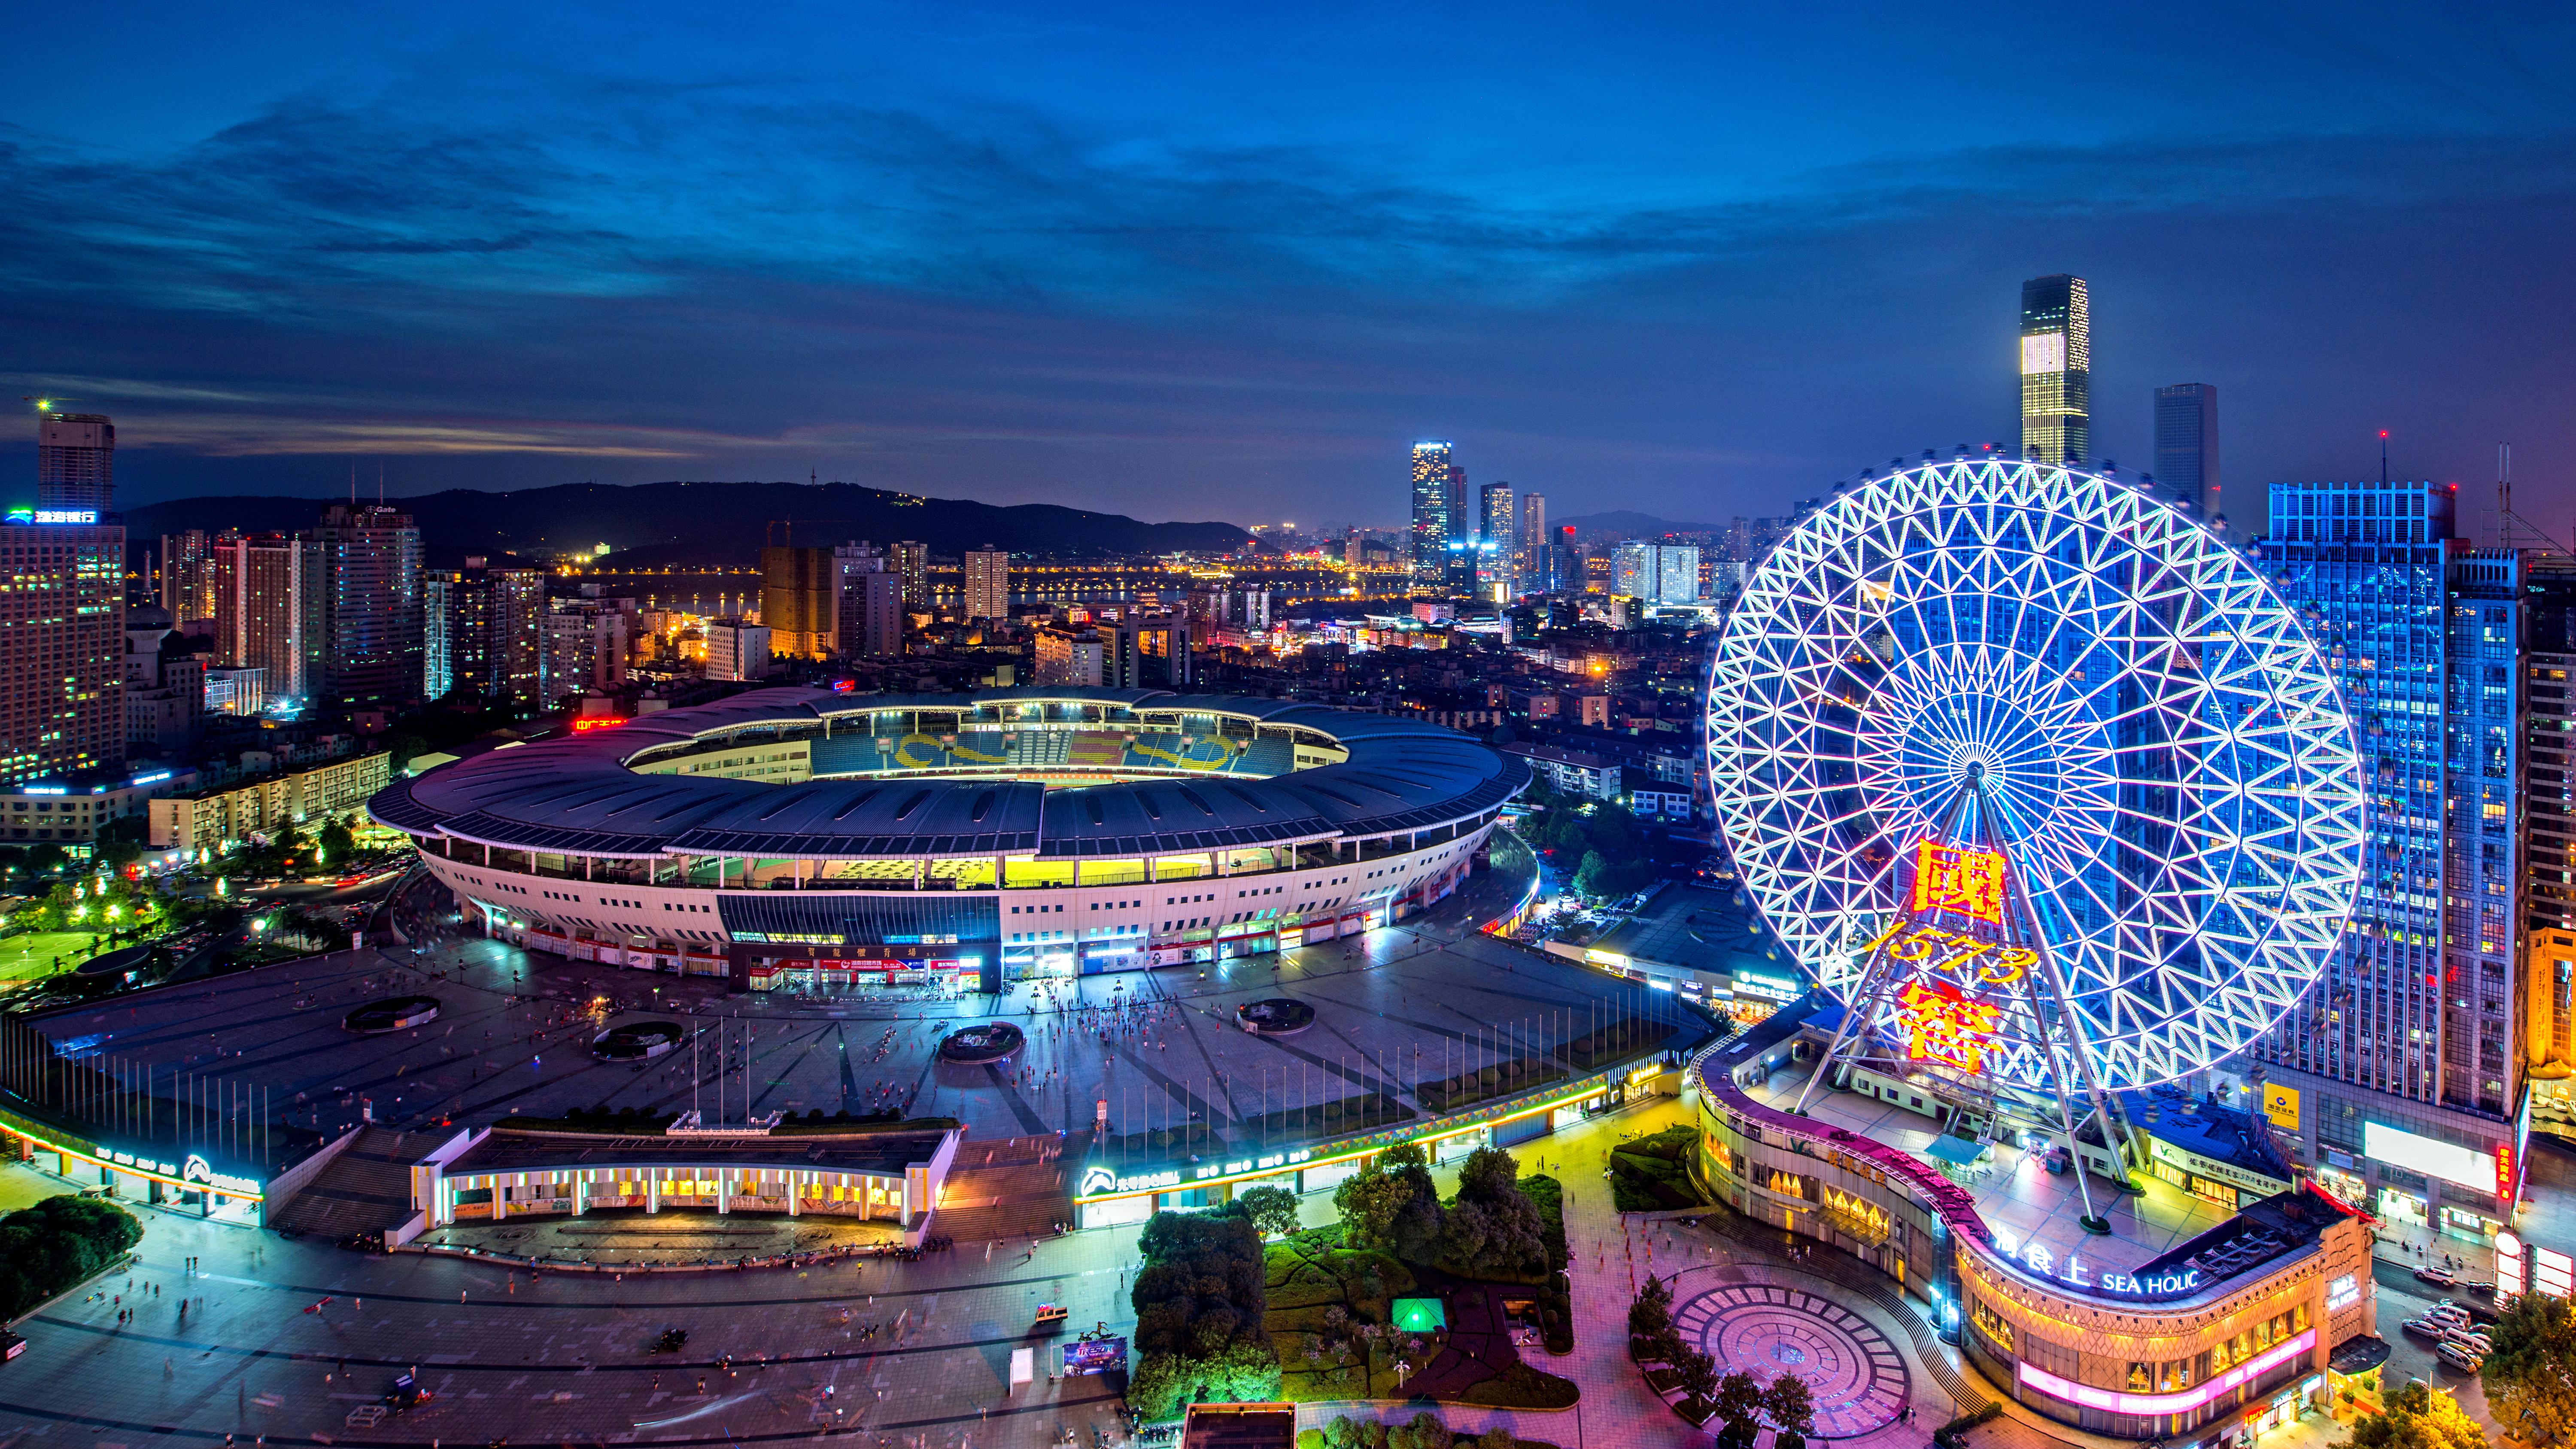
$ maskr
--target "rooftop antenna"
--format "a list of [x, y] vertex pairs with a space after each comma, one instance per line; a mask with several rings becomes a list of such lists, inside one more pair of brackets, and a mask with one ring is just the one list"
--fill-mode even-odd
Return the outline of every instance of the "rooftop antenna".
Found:
[[356, 484], [356, 463], [353, 455], [350, 466], [350, 506], [354, 509], [357, 501]]
[[2383, 488], [2387, 487], [2389, 482], [2388, 444], [2389, 430], [2383, 428], [2379, 432], [2381, 451], [2381, 464], [2380, 483]]
[[385, 505], [385, 468], [380, 459], [379, 470], [379, 509]]
[[2510, 464], [2510, 443], [2498, 442], [2499, 543], [2505, 549], [2557, 556], [2563, 559], [2575, 553], [2546, 531], [2514, 510], [2511, 499]]

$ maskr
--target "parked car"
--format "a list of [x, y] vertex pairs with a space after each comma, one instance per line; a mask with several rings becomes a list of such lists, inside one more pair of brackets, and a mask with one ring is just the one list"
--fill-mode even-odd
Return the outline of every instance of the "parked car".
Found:
[[2492, 1294], [2496, 1285], [2491, 1280], [2457, 1279], [2453, 1286], [2462, 1291], [2485, 1294]]
[[2463, 1372], [2474, 1374], [2481, 1370], [2483, 1356], [2450, 1341], [2444, 1341], [2436, 1346], [2436, 1354], [2445, 1363]]
[[2404, 1330], [2430, 1339], [2439, 1340], [2452, 1330], [2450, 1325], [2427, 1318], [2405, 1320], [2402, 1326]]
[[2440, 1286], [2447, 1287], [2454, 1285], [2458, 1279], [2450, 1268], [2435, 1266], [2424, 1266], [2413, 1270], [2415, 1277], [2419, 1280]]
[[2443, 1335], [2442, 1342], [2461, 1347], [2482, 1358], [2492, 1351], [2492, 1341], [2484, 1332], [2454, 1330]]

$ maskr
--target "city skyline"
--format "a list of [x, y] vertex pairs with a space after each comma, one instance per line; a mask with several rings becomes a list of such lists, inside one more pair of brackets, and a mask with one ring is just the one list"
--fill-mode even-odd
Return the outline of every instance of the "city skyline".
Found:
[[[452, 486], [823, 476], [1003, 503], [1077, 494], [1147, 519], [1204, 517], [1212, 470], [1246, 493], [1295, 491], [1301, 513], [1382, 517], [1386, 441], [1451, 436], [1485, 476], [1552, 493], [1569, 516], [1626, 506], [1675, 518], [1757, 514], [1896, 453], [2012, 439], [2012, 288], [2053, 271], [2087, 277], [2100, 330], [2091, 454], [2140, 469], [2152, 454], [2152, 389], [2191, 377], [2228, 390], [2230, 516], [2245, 523], [2274, 479], [2355, 475], [2382, 426], [2408, 476], [2484, 484], [2499, 439], [2521, 449], [2531, 514], [2562, 519], [2576, 443], [2558, 417], [2554, 341], [2571, 319], [2551, 272], [2575, 150], [2535, 74], [2566, 37], [2529, 19], [2467, 36], [2405, 13], [2347, 15], [2305, 34], [2223, 16], [2207, 36], [1883, 13], [1824, 35], [1784, 17], [1707, 47], [1706, 21], [1423, 14], [1343, 26], [1265, 15], [1171, 27], [1146, 14], [782, 25], [681, 42], [680, 27], [574, 10], [548, 16], [545, 45], [489, 43], [499, 22], [466, 10], [397, 37], [363, 14], [291, 32], [146, 8], [116, 49], [88, 47], [41, 15], [29, 35], [62, 63], [0, 104], [12, 142], [0, 179], [46, 227], [15, 236], [2, 369], [19, 388], [124, 421], [123, 501], [245, 491], [328, 495], [358, 457], [400, 496]], [[2010, 34], [2038, 47], [2032, 64], [2082, 70], [2100, 101], [2077, 120], [1964, 64]], [[1477, 95], [1549, 95], [1566, 106], [1388, 106], [1388, 69], [1433, 45]], [[1945, 100], [1899, 139], [1848, 103], [1852, 90], [1932, 75]]]

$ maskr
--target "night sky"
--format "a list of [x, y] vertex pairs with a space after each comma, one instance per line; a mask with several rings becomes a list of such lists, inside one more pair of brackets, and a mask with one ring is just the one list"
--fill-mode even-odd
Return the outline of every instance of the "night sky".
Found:
[[[1471, 479], [1546, 491], [1557, 515], [1630, 507], [1685, 521], [1767, 512], [1899, 453], [2016, 438], [2013, 337], [2022, 278], [2073, 270], [2093, 287], [2095, 454], [2149, 468], [2151, 388], [2180, 380], [2220, 386], [2228, 512], [2257, 527], [2266, 480], [2376, 474], [2376, 430], [2392, 428], [2397, 472], [2462, 482], [2464, 524], [2488, 527], [2496, 441], [2513, 441], [2524, 512], [2567, 532], [2576, 474], [2576, 14], [2565, 7], [2210, 6], [1151, 6], [348, 6], [18, 6], [0, 107], [0, 373], [118, 418], [123, 501], [234, 491], [328, 493], [383, 470], [391, 492], [669, 478], [826, 478], [1002, 502], [1059, 501], [1165, 519], [1398, 520], [1412, 439], [1454, 437]], [[0, 465], [32, 477], [32, 422]]]

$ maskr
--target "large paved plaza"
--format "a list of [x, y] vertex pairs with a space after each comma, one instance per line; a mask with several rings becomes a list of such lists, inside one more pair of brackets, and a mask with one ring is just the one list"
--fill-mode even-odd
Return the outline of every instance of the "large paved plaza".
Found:
[[[1455, 901], [1405, 926], [1306, 948], [1207, 966], [1024, 983], [1001, 997], [816, 999], [728, 991], [722, 982], [594, 965], [454, 935], [343, 953], [45, 1015], [39, 1028], [76, 1050], [263, 1087], [294, 1123], [333, 1132], [371, 1111], [379, 1123], [477, 1123], [605, 1106], [655, 1117], [699, 1107], [708, 1118], [891, 1110], [962, 1120], [973, 1139], [1092, 1131], [1098, 1103], [1107, 1101], [1112, 1140], [1195, 1125], [1234, 1146], [1272, 1145], [1322, 1134], [1298, 1109], [1380, 1093], [1418, 1115], [1432, 1115], [1416, 1085], [1499, 1062], [1548, 1057], [1557, 1046], [1631, 1014], [1672, 1022], [1677, 1043], [1698, 1036], [1668, 995], [1480, 935], [1467, 925], [1470, 901]], [[693, 1029], [690, 1044], [650, 1064], [600, 1062], [587, 1045], [604, 1025], [664, 1017]], [[949, 1031], [1001, 1019], [1026, 1031], [1029, 1045], [1001, 1068], [940, 1063], [934, 1049]], [[356, 1038], [340, 1024], [351, 1008], [371, 999], [416, 991], [440, 999], [438, 1019], [394, 1036]], [[1315, 1026], [1295, 1037], [1257, 1037], [1239, 1028], [1236, 1007], [1275, 996], [1314, 1006]]]

